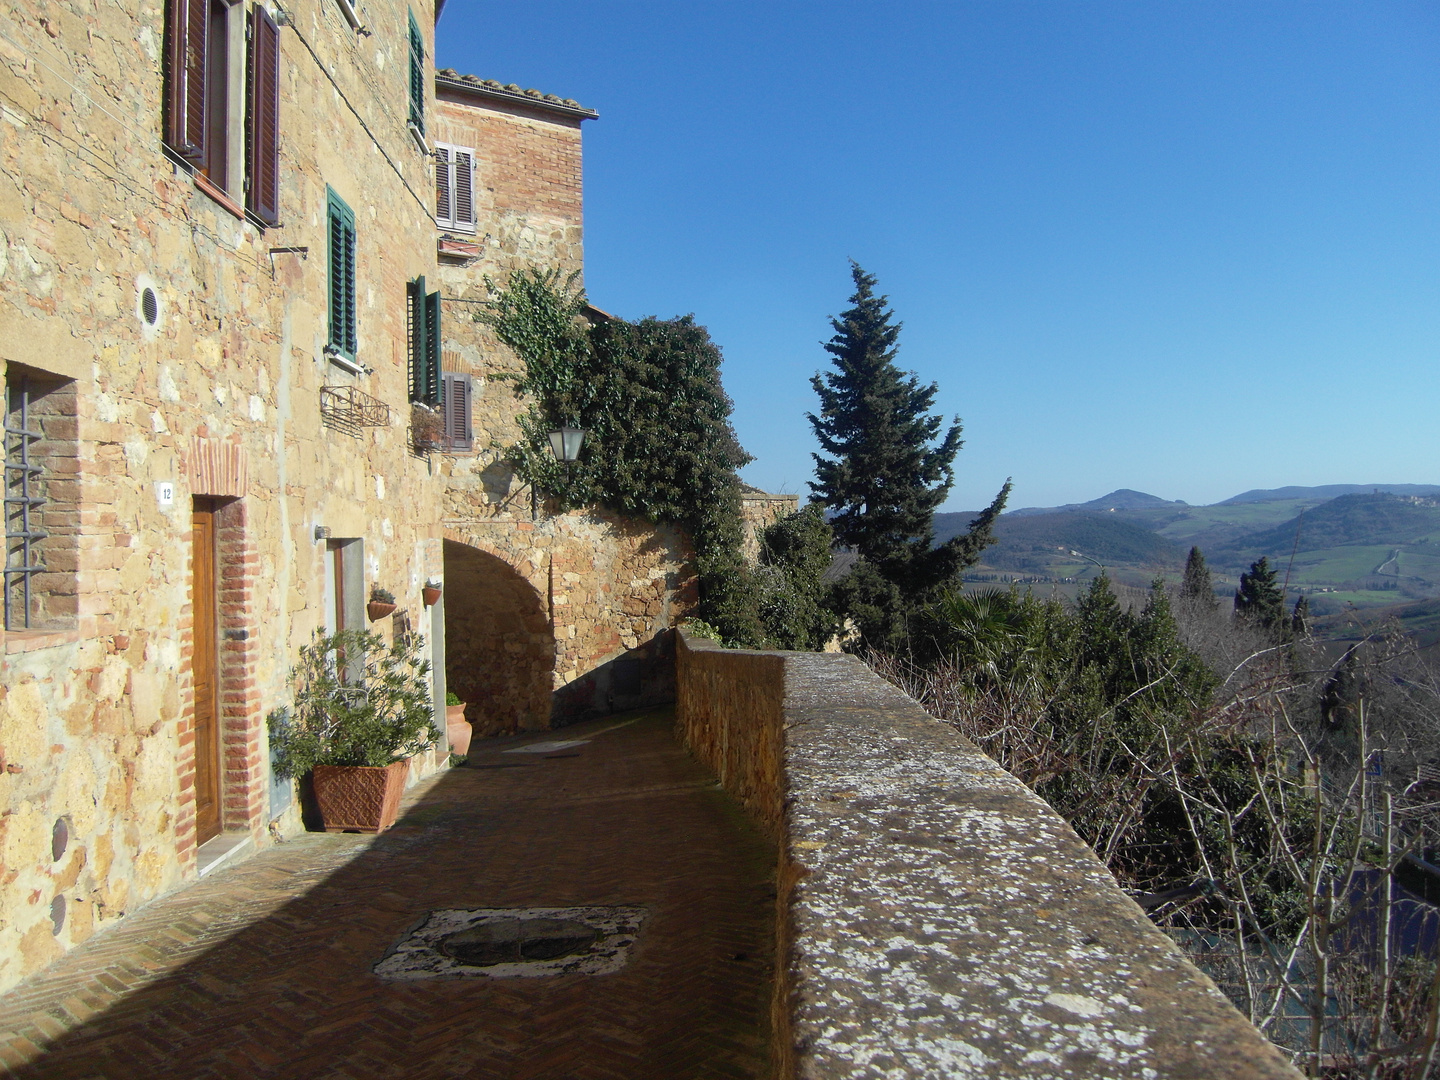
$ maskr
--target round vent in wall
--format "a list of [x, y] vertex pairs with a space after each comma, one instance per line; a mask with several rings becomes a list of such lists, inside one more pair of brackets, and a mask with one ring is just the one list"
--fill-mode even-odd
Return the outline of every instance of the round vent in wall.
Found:
[[155, 341], [160, 333], [165, 315], [165, 306], [162, 293], [157, 282], [149, 274], [139, 274], [135, 281], [136, 296], [135, 307], [135, 314], [140, 323], [141, 338], [145, 341]]

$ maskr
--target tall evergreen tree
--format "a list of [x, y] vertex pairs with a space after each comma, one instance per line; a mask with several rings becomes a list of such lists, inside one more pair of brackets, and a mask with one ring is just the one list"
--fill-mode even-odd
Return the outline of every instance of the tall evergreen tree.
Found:
[[1285, 620], [1283, 593], [1276, 582], [1276, 571], [1270, 567], [1267, 557], [1262, 557], [1252, 564], [1248, 573], [1242, 573], [1234, 602], [1236, 612], [1249, 618], [1268, 628], [1279, 628]]
[[1290, 622], [1290, 629], [1295, 637], [1302, 638], [1308, 635], [1310, 620], [1308, 598], [1302, 595], [1296, 600]]
[[991, 529], [1009, 494], [1009, 481], [966, 533], [935, 547], [932, 517], [953, 486], [953, 460], [962, 446], [960, 421], [956, 417], [942, 433], [943, 417], [931, 413], [938, 385], [924, 385], [895, 365], [899, 330], [884, 296], [875, 295], [876, 279], [852, 261], [853, 307], [831, 321], [835, 334], [825, 346], [836, 369], [811, 378], [821, 406], [819, 414], [807, 414], [824, 454], [815, 454], [817, 480], [809, 484], [816, 500], [829, 510], [837, 543], [855, 549], [861, 557], [848, 591], [863, 632], [872, 644], [895, 647], [904, 611], [927, 602], [992, 541]]
[[1213, 611], [1218, 607], [1218, 601], [1215, 596], [1210, 572], [1200, 548], [1192, 545], [1186, 562], [1181, 589], [1182, 599]]

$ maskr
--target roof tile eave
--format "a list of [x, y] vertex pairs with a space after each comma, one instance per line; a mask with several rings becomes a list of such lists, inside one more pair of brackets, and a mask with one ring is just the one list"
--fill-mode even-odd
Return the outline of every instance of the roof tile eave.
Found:
[[546, 94], [534, 89], [523, 89], [515, 84], [502, 85], [496, 80], [481, 79], [473, 75], [463, 75], [450, 67], [436, 70], [436, 87], [458, 90], [501, 101], [525, 104], [545, 110], [583, 119], [598, 119], [598, 113], [581, 105], [573, 99], [563, 99], [553, 94]]

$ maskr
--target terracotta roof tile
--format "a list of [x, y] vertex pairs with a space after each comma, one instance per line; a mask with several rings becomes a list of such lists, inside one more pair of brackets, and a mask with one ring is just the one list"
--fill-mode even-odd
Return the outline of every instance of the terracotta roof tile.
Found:
[[596, 117], [597, 113], [580, 105], [577, 101], [542, 92], [536, 89], [524, 89], [516, 84], [502, 84], [495, 80], [480, 78], [474, 75], [461, 74], [452, 68], [437, 69], [437, 80], [454, 86], [472, 89], [488, 95], [518, 99], [572, 113], [578, 113], [588, 117]]

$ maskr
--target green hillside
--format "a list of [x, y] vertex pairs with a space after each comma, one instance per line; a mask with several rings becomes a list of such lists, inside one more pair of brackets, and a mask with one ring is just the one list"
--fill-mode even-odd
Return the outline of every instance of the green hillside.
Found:
[[[1154, 531], [1112, 515], [1075, 512], [1021, 516], [1003, 515], [996, 524], [997, 543], [983, 554], [982, 561], [988, 567], [1038, 573], [1056, 573], [1062, 563], [1071, 574], [1078, 560], [1069, 554], [1073, 549], [1105, 565], [1159, 569], [1171, 569], [1183, 562], [1184, 550]], [[944, 524], [949, 535], [968, 526], [969, 516], [955, 515], [964, 519], [954, 531], [950, 522]], [[937, 515], [937, 533], [942, 519], [950, 515]]]
[[1253, 551], [1274, 557], [1281, 552], [1287, 554], [1294, 548], [1298, 531], [1300, 546], [1307, 550], [1323, 550], [1341, 546], [1380, 544], [1397, 545], [1420, 542], [1432, 534], [1440, 534], [1440, 507], [1434, 498], [1408, 497], [1379, 493], [1341, 495], [1272, 528], [1237, 538], [1234, 547], [1241, 552]]

